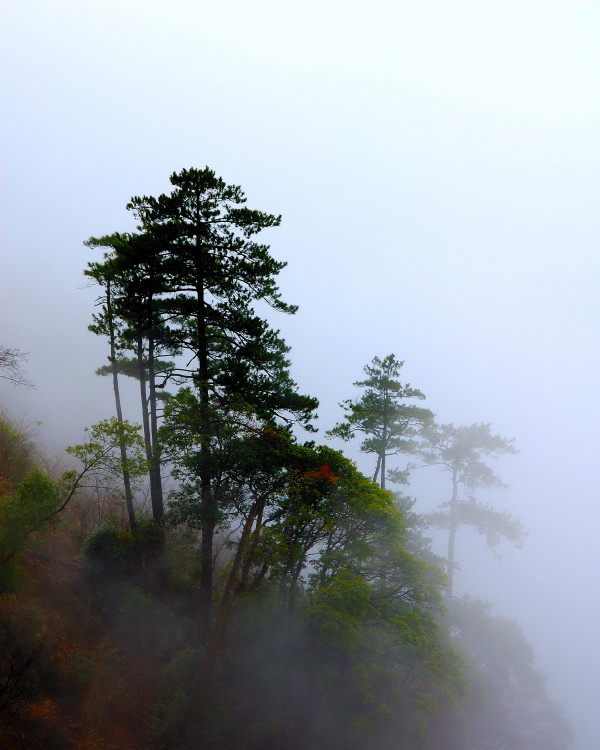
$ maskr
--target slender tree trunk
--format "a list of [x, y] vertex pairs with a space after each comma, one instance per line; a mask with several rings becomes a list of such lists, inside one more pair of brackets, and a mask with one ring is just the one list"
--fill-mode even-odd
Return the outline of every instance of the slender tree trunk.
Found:
[[[200, 596], [202, 611], [202, 625], [205, 633], [210, 629], [213, 585], [213, 541], [217, 518], [217, 502], [215, 494], [211, 490], [211, 475], [209, 467], [209, 460], [211, 451], [210, 438], [209, 370], [208, 343], [205, 304], [205, 285], [202, 252], [199, 248], [196, 285], [197, 299], [198, 369], [200, 402], [200, 439], [201, 467], [200, 471], [201, 487], [201, 528], [202, 532], [201, 549], [201, 567]], [[195, 242], [200, 246], [200, 235], [199, 230]]]
[[458, 526], [457, 508], [458, 502], [458, 489], [457, 468], [453, 466], [453, 473], [452, 477], [453, 487], [453, 492], [449, 512], [449, 528], [448, 551], [447, 571], [449, 588], [449, 593], [452, 597], [453, 589], [453, 584], [455, 565], [455, 539]]
[[150, 425], [148, 411], [148, 399], [146, 387], [146, 368], [143, 353], [143, 338], [140, 332], [137, 339], [137, 350], [138, 374], [142, 412], [142, 420], [145, 450], [150, 482], [151, 500], [154, 514], [154, 489], [153, 474], [151, 469], [152, 465], [152, 443]]
[[[211, 451], [211, 426], [209, 380], [209, 357], [206, 312], [204, 268], [201, 243], [200, 223], [196, 230], [196, 286], [197, 304], [196, 315], [198, 370], [198, 383], [200, 406], [200, 501], [201, 547], [200, 553], [201, 571], [200, 577], [201, 633], [206, 635], [211, 631], [213, 579], [213, 541], [218, 509], [216, 496], [211, 487], [211, 472], [209, 466]], [[217, 632], [223, 632], [232, 605], [231, 598], [226, 590], [219, 614], [220, 620], [213, 630], [198, 675], [194, 681], [192, 692], [182, 727], [184, 737], [189, 734], [194, 722], [195, 712], [207, 688], [206, 676], [211, 673], [218, 646]]]
[[[110, 280], [108, 280], [106, 297], [110, 344], [110, 357], [117, 418], [121, 423], [123, 419], [121, 404], [116, 356], [115, 337], [111, 301]], [[136, 522], [131, 487], [126, 448], [124, 441], [120, 440], [120, 452], [123, 475], [124, 488], [126, 505], [130, 529], [132, 533], [136, 531]]]
[[383, 421], [382, 448], [381, 446], [381, 479], [380, 486], [382, 490], [385, 490], [386, 478], [386, 458], [388, 426], [387, 421], [388, 421], [387, 406], [387, 393], [386, 393], [384, 402]]
[[217, 657], [233, 615], [235, 599], [243, 587], [241, 582], [238, 586], [237, 579], [243, 564], [251, 564], [251, 556], [257, 545], [253, 543], [248, 556], [245, 555], [253, 524], [257, 521], [254, 533], [254, 543], [258, 539], [266, 497], [255, 501], [245, 522], [243, 529], [226, 583], [224, 593], [206, 649], [200, 673], [200, 684], [206, 686], [209, 682]]
[[153, 518], [161, 524], [164, 516], [164, 504], [161, 479], [160, 448], [158, 442], [158, 435], [156, 391], [155, 358], [154, 337], [150, 334], [148, 345], [148, 369], [149, 385], [150, 419], [151, 452], [152, 456], [150, 465], [151, 495], [152, 500]]
[[376, 483], [378, 482], [378, 478], [379, 472], [381, 465], [381, 454], [378, 454], [376, 468], [373, 477], [373, 482]]
[[238, 589], [241, 592], [245, 590], [248, 582], [250, 569], [260, 538], [264, 510], [266, 502], [266, 497], [260, 504], [251, 546], [249, 552], [245, 557], [239, 584]]
[[298, 582], [303, 569], [303, 564], [302, 560], [298, 560], [293, 568], [291, 582], [288, 590], [287, 603], [287, 611], [291, 613], [295, 610], [298, 597]]
[[[212, 675], [222, 645], [233, 616], [234, 611], [235, 597], [245, 588], [244, 575], [243, 571], [239, 585], [237, 582], [238, 576], [247, 558], [251, 558], [256, 548], [262, 524], [263, 513], [266, 501], [266, 495], [256, 500], [252, 507], [246, 520], [231, 568], [225, 585], [225, 589], [197, 677], [196, 677], [184, 721], [183, 732], [185, 736], [192, 727], [196, 708], [202, 700], [205, 692], [210, 689]], [[254, 538], [248, 556], [246, 552], [252, 528], [255, 521]]]

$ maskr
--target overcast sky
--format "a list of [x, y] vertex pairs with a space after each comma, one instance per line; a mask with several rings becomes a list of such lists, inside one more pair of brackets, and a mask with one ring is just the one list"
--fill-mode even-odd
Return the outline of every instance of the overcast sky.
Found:
[[[246, 191], [249, 206], [283, 215], [282, 226], [268, 234], [274, 256], [289, 263], [280, 278], [285, 300], [300, 305], [299, 314], [274, 321], [292, 348], [293, 372], [303, 391], [318, 396], [323, 431], [342, 417], [337, 402], [352, 395], [365, 363], [392, 352], [405, 361], [404, 377], [423, 391], [441, 422], [490, 422], [494, 431], [515, 439], [520, 452], [495, 466], [512, 489], [492, 496], [493, 503], [520, 516], [530, 531], [524, 551], [503, 547], [501, 564], [466, 538], [456, 590], [493, 600], [496, 612], [518, 620], [549, 678], [549, 693], [566, 706], [577, 734], [574, 750], [589, 750], [598, 744], [597, 699], [600, 694], [599, 603], [599, 349], [598, 240], [600, 225], [600, 7], [596, 2], [512, 0], [357, 2], [313, 1], [4, 0], [2, 7], [2, 246], [0, 288], [0, 344], [26, 349], [35, 392], [2, 385], [1, 401], [17, 419], [41, 420], [40, 437], [54, 453], [81, 439], [83, 427], [113, 413], [110, 383], [92, 374], [106, 359], [106, 343], [87, 332], [96, 292], [84, 287], [83, 268], [93, 256], [82, 244], [87, 237], [135, 228], [124, 207], [131, 196], [167, 192], [172, 171], [207, 165]], [[444, 498], [419, 497], [422, 510]], [[132, 388], [129, 415], [138, 418]], [[371, 470], [351, 446], [348, 453]]]

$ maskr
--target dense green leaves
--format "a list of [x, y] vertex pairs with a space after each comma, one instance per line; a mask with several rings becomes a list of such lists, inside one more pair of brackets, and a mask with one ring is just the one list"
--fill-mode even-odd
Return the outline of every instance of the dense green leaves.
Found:
[[356, 647], [368, 606], [370, 597], [370, 587], [362, 575], [343, 569], [317, 590], [314, 596], [310, 611], [314, 614], [319, 624], [319, 630], [330, 642], [333, 648], [345, 652], [353, 651]]
[[6, 494], [0, 500], [0, 561], [6, 562], [19, 550], [30, 533], [44, 525], [48, 518], [52, 518], [62, 502], [62, 496], [58, 484], [50, 479], [41, 469], [35, 467], [29, 471], [17, 485], [15, 491]]

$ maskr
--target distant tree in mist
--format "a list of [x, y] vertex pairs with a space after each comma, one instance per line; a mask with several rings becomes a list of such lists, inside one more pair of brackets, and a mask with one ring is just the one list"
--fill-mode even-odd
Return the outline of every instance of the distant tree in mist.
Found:
[[377, 458], [373, 481], [379, 482], [382, 489], [386, 489], [386, 480], [406, 483], [407, 471], [387, 471], [387, 459], [398, 454], [410, 454], [415, 452], [418, 446], [416, 438], [421, 428], [433, 419], [432, 411], [407, 402], [426, 399], [423, 393], [407, 384], [403, 385], [398, 378], [403, 364], [391, 353], [382, 360], [376, 356], [364, 369], [367, 379], [353, 383], [357, 387], [363, 389], [363, 395], [354, 400], [346, 400], [340, 404], [348, 416], [326, 434], [350, 441], [357, 433], [365, 436], [361, 446], [362, 452], [375, 454]]
[[443, 425], [431, 424], [423, 432], [423, 441], [418, 450], [425, 466], [438, 466], [450, 475], [450, 498], [439, 506], [439, 510], [424, 516], [430, 526], [448, 530], [447, 569], [450, 593], [452, 593], [456, 559], [455, 548], [457, 531], [462, 525], [470, 526], [486, 538], [489, 547], [495, 547], [504, 538], [520, 546], [525, 533], [521, 522], [506, 512], [497, 511], [491, 505], [478, 502], [473, 493], [479, 489], [507, 488], [484, 459], [514, 454], [514, 440], [492, 434], [490, 424], [474, 424], [467, 426]]
[[430, 746], [447, 750], [462, 750], [473, 747], [479, 750], [567, 750], [572, 741], [572, 731], [563, 711], [547, 694], [544, 676], [536, 669], [533, 650], [514, 621], [491, 614], [491, 605], [480, 601], [454, 600], [448, 602], [443, 622], [453, 635], [452, 641], [465, 661], [466, 692], [458, 712], [442, 718], [437, 729], [432, 731]]

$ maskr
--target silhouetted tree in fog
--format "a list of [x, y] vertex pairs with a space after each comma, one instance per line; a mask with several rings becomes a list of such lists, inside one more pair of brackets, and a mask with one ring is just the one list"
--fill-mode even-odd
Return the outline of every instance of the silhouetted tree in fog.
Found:
[[458, 529], [463, 525], [471, 526], [486, 538], [489, 547], [495, 547], [503, 537], [519, 545], [524, 535], [523, 524], [508, 513], [495, 510], [491, 505], [478, 502], [472, 493], [478, 489], [507, 487], [493, 471], [483, 458], [496, 458], [502, 455], [514, 454], [513, 440], [491, 434], [490, 424], [475, 424], [468, 426], [441, 425], [431, 424], [423, 432], [424, 441], [419, 448], [418, 452], [426, 466], [439, 466], [451, 476], [451, 495], [449, 500], [441, 504], [439, 510], [426, 516], [428, 525], [448, 530], [447, 569], [450, 593], [452, 593], [455, 567], [455, 542]]

